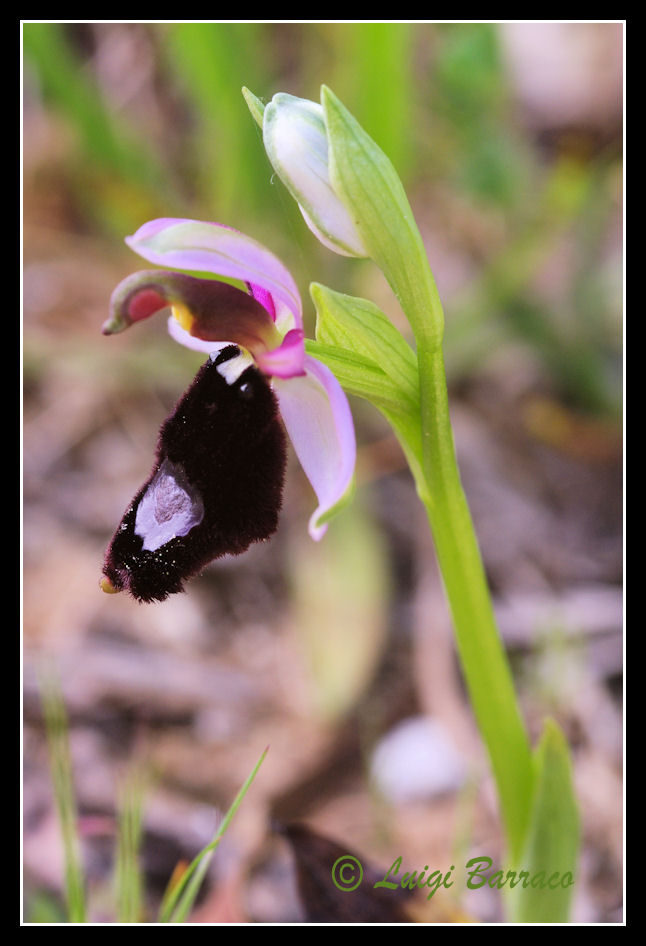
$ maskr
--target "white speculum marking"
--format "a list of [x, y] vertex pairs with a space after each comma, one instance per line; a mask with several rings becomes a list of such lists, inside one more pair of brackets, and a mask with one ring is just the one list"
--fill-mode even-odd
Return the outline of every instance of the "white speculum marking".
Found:
[[155, 551], [175, 537], [187, 535], [190, 530], [200, 524], [204, 516], [204, 507], [201, 497], [188, 481], [181, 467], [166, 459], [162, 463], [141, 500], [136, 514], [134, 531], [143, 541], [143, 549], [150, 551]]
[[[224, 379], [229, 386], [235, 383], [244, 371], [254, 363], [252, 356], [245, 352], [240, 353], [216, 366], [216, 370]], [[215, 357], [220, 353], [214, 353]], [[214, 360], [213, 354], [211, 357]]]

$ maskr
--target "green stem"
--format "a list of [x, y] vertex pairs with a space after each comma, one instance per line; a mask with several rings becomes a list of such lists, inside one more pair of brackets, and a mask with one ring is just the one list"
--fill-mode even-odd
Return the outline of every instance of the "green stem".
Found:
[[532, 784], [532, 765], [529, 743], [516, 697], [509, 665], [497, 628], [481, 557], [469, 509], [460, 479], [453, 443], [443, 359], [441, 349], [429, 355], [422, 350], [419, 360], [424, 454], [424, 491], [421, 496], [426, 507], [442, 575], [453, 618], [459, 656], [476, 718], [489, 754], [498, 789], [501, 810], [511, 856], [519, 854], [528, 824]]
[[426, 264], [417, 280], [410, 278], [393, 286], [415, 332], [418, 356], [422, 431], [422, 481], [417, 483], [420, 497], [426, 508], [453, 621], [460, 661], [476, 719], [489, 754], [498, 792], [510, 856], [520, 855], [529, 822], [533, 782], [533, 769], [530, 745], [516, 696], [508, 660], [498, 631], [475, 530], [459, 474], [450, 419], [446, 378], [441, 342], [444, 319], [441, 303], [431, 271]]
[[458, 650], [474, 711], [492, 762], [511, 856], [518, 857], [529, 821], [533, 775], [529, 743], [515, 695], [510, 669], [497, 629], [476, 537], [458, 471], [449, 416], [445, 371], [441, 347], [444, 321], [441, 303], [426, 254], [426, 250], [400, 178], [389, 159], [330, 90], [323, 85], [321, 97], [328, 142], [328, 168], [332, 189], [351, 215], [366, 253], [385, 274], [416, 335], [419, 372], [422, 446], [418, 463], [411, 466], [420, 497], [426, 506], [455, 627]]

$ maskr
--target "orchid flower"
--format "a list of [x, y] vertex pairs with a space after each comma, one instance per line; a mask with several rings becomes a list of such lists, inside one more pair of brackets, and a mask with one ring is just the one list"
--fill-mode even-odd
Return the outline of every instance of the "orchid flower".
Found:
[[[162, 429], [155, 470], [127, 511], [109, 549], [101, 587], [108, 593], [126, 588], [142, 600], [160, 599], [181, 588], [181, 582], [220, 554], [242, 552], [252, 542], [275, 532], [284, 463], [271, 405], [275, 403], [298, 458], [316, 494], [319, 504], [309, 520], [309, 534], [317, 541], [325, 534], [328, 519], [347, 496], [353, 481], [356, 450], [353, 422], [346, 396], [329, 368], [305, 353], [301, 299], [293, 277], [277, 257], [255, 240], [225, 225], [185, 219], [163, 218], [147, 222], [125, 243], [150, 263], [167, 268], [138, 272], [124, 279], [112, 294], [110, 316], [101, 331], [110, 336], [166, 308], [172, 309], [167, 328], [175, 341], [211, 356]], [[184, 575], [177, 574], [157, 595], [152, 579], [139, 594], [130, 575], [144, 557], [148, 570], [176, 565], [163, 552], [189, 546], [192, 534], [203, 547], [188, 562]], [[221, 501], [223, 477], [236, 478], [241, 490], [248, 479], [250, 495], [235, 498], [245, 510], [240, 536], [236, 535], [236, 516], [225, 527], [219, 519], [230, 517], [228, 507], [213, 515], [206, 538], [210, 502]], [[199, 488], [192, 480], [182, 453], [171, 459], [165, 445], [180, 437], [185, 451], [199, 450]], [[137, 555], [115, 567], [116, 547], [120, 533], [128, 530], [137, 536]], [[247, 290], [210, 278], [199, 278], [177, 270], [205, 273], [245, 284]], [[212, 455], [217, 461], [206, 482], [203, 469]], [[254, 526], [249, 519], [256, 510], [261, 521]], [[256, 402], [263, 405], [259, 415], [254, 413]], [[268, 464], [265, 481], [260, 466]], [[244, 463], [234, 455], [244, 451]], [[209, 436], [219, 441], [204, 445]]]

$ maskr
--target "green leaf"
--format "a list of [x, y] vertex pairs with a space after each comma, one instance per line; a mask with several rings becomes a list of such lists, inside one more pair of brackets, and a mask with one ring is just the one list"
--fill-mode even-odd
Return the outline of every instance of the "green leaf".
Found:
[[384, 273], [410, 321], [418, 341], [423, 340], [429, 351], [437, 350], [442, 342], [443, 316], [434, 280], [429, 267], [424, 246], [402, 183], [390, 160], [363, 129], [353, 116], [328, 88], [323, 85], [321, 96], [328, 136], [330, 180], [335, 191], [346, 206], [371, 257]]
[[326, 364], [335, 375], [347, 393], [366, 399], [379, 408], [384, 407], [391, 411], [405, 413], [412, 411], [413, 407], [400, 387], [372, 360], [364, 355], [336, 346], [307, 339], [305, 343], [307, 353]]
[[344, 295], [314, 282], [310, 291], [317, 313], [316, 342], [306, 341], [306, 350], [330, 368], [347, 393], [366, 399], [379, 409], [391, 426], [405, 454], [414, 477], [420, 497], [426, 495], [423, 472], [417, 359], [411, 348], [385, 315], [372, 303], [367, 300]]
[[310, 287], [310, 293], [317, 312], [316, 339], [324, 344], [332, 345], [365, 356], [378, 365], [395, 384], [400, 387], [408, 402], [417, 403], [419, 399], [419, 380], [416, 355], [401, 334], [383, 312], [370, 301], [342, 294], [314, 282]]
[[253, 118], [261, 129], [263, 128], [263, 120], [265, 107], [264, 103], [247, 88], [243, 86], [242, 93]]
[[377, 407], [390, 424], [404, 452], [416, 482], [417, 490], [421, 498], [426, 495], [422, 465], [422, 441], [418, 402], [411, 400], [401, 386], [394, 381], [369, 357], [337, 347], [306, 339], [305, 345], [307, 353], [318, 359], [329, 368], [347, 393], [367, 400]]
[[[508, 903], [513, 921], [527, 923], [568, 922], [571, 900], [576, 884], [576, 871], [580, 834], [579, 814], [573, 785], [571, 765], [567, 743], [558, 725], [553, 720], [547, 719], [540, 742], [534, 754], [536, 778], [530, 822], [523, 854], [519, 862], [519, 869], [527, 872], [532, 883], [526, 888], [521, 884], [508, 892]], [[540, 872], [544, 872], [543, 881], [539, 879]]]

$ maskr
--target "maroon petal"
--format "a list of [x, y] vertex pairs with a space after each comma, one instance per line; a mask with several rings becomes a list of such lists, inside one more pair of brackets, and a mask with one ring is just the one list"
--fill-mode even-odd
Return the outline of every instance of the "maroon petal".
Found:
[[214, 280], [198, 278], [179, 273], [155, 270], [135, 273], [123, 280], [112, 293], [110, 315], [102, 329], [104, 334], [115, 334], [165, 308], [172, 307], [180, 322], [190, 335], [206, 341], [236, 343], [252, 352], [262, 352], [279, 346], [282, 340], [267, 309], [251, 295], [231, 285]]

